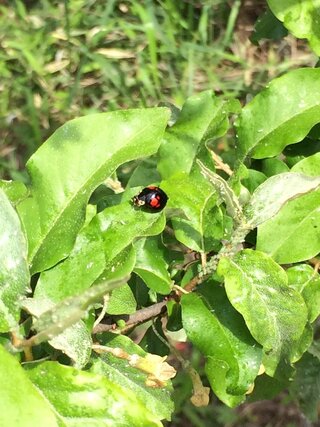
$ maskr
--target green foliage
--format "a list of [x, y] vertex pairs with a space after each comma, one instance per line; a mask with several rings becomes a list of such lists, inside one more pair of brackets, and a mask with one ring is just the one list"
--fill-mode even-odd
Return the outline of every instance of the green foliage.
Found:
[[35, 425], [44, 423], [50, 427], [57, 427], [59, 423], [49, 404], [39, 391], [35, 389], [32, 383], [28, 378], [26, 371], [19, 365], [21, 364], [0, 345], [0, 362], [1, 377], [3, 381], [0, 394], [1, 422], [4, 425], [10, 425], [14, 427], [18, 427], [23, 426], [30, 427]]
[[26, 240], [22, 230], [18, 215], [10, 203], [4, 192], [0, 189], [0, 203], [1, 207], [0, 228], [0, 256], [1, 262], [0, 277], [1, 289], [0, 312], [0, 332], [6, 332], [18, 329], [18, 320], [20, 317], [20, 304], [22, 298], [30, 288], [28, 286], [30, 278], [27, 261], [27, 249]]
[[259, 159], [276, 156], [288, 145], [301, 141], [318, 121], [319, 114], [320, 78], [320, 69], [298, 69], [274, 80], [243, 109], [238, 124], [238, 155], [242, 158], [249, 154], [254, 158]]
[[208, 281], [199, 291], [200, 296], [193, 293], [183, 296], [181, 303], [183, 324], [189, 339], [206, 356], [206, 365], [205, 369], [212, 388], [218, 397], [229, 406], [235, 406], [244, 400], [246, 392], [252, 384], [259, 371], [262, 354], [260, 347], [251, 336], [242, 318], [236, 310], [231, 306], [224, 290], [216, 284]]
[[271, 10], [278, 19], [283, 22], [284, 26], [295, 36], [299, 38], [304, 38], [308, 39], [310, 46], [315, 52], [318, 55], [320, 55], [320, 30], [318, 18], [320, 2], [318, 1], [306, 0], [300, 1], [284, 0], [280, 2], [276, 0], [267, 0], [269, 6]]
[[[242, 315], [253, 337], [264, 347], [264, 363], [267, 374], [274, 376], [282, 363], [295, 361], [297, 352], [296, 348], [303, 333], [307, 322], [307, 310], [303, 299], [299, 293], [288, 286], [288, 281], [285, 271], [269, 257], [261, 252], [248, 249], [240, 252], [231, 259], [226, 257], [221, 259], [218, 269], [218, 273], [224, 276], [227, 295], [231, 303]], [[285, 305], [286, 309], [282, 310]]]
[[[283, 56], [274, 55], [273, 48], [264, 44], [262, 56], [258, 47], [243, 48], [241, 27], [247, 26], [246, 10], [240, 7], [240, 0], [230, 3], [226, 0], [204, 1], [161, 1], [147, 0], [143, 6], [139, 0], [127, 2], [98, 0], [88, 2], [84, 0], [49, 1], [36, 0], [30, 1], [17, 0], [0, 3], [0, 24], [2, 31], [0, 63], [1, 86], [0, 108], [1, 144], [0, 153], [0, 177], [28, 180], [25, 171], [18, 170], [42, 142], [58, 127], [70, 119], [93, 113], [118, 109], [154, 106], [160, 101], [169, 101], [181, 106], [187, 97], [202, 90], [213, 88], [229, 97], [245, 97], [247, 93], [255, 93], [274, 75], [299, 66], [307, 66], [314, 62], [313, 56], [290, 40]], [[294, 61], [288, 60], [287, 49], [293, 53]], [[260, 9], [260, 5], [252, 15], [252, 21]]]
[[[66, 122], [36, 150], [27, 163], [27, 185], [19, 181], [1, 181], [0, 190], [0, 372], [3, 383], [0, 393], [0, 424], [21, 427], [46, 423], [50, 426], [161, 426], [172, 418], [175, 406], [189, 408], [186, 399], [201, 407], [208, 404], [210, 389], [226, 406], [235, 407], [251, 396], [251, 400], [270, 398], [285, 388], [311, 419], [315, 419], [319, 396], [318, 381], [313, 380], [319, 370], [319, 346], [317, 340], [317, 319], [320, 313], [319, 274], [319, 221], [320, 155], [309, 145], [319, 140], [319, 69], [298, 69], [274, 80], [241, 109], [237, 101], [227, 100], [208, 90], [188, 98], [181, 109], [164, 107], [143, 108], [92, 114]], [[160, 90], [156, 45], [157, 16], [152, 13], [152, 2], [145, 7], [133, 2], [132, 8], [144, 24], [150, 59], [150, 78], [156, 91]], [[135, 205], [133, 198], [147, 185], [159, 185], [169, 197], [167, 206], [161, 211]], [[41, 74], [43, 65], [35, 62], [27, 49], [23, 54], [35, 74]], [[27, 15], [23, 3], [16, 2], [21, 17]], [[232, 141], [235, 114], [238, 139]], [[216, 152], [222, 144], [225, 148], [220, 158]], [[166, 3], [172, 12], [179, 8], [172, 3]], [[236, 16], [230, 15], [228, 34]], [[104, 19], [115, 5], [111, 2]], [[199, 27], [206, 21], [202, 15]], [[132, 27], [121, 29], [129, 33]], [[91, 37], [99, 38], [99, 31]]]
[[[145, 405], [139, 403], [132, 391], [118, 385], [101, 374], [81, 371], [53, 362], [45, 362], [38, 366], [30, 366], [26, 372], [30, 380], [43, 397], [46, 404], [51, 406], [59, 425], [74, 426], [81, 426], [94, 425], [99, 426], [112, 425], [126, 426], [130, 425], [157, 426], [161, 425], [156, 416], [149, 412]], [[126, 404], [122, 405], [124, 400]]]

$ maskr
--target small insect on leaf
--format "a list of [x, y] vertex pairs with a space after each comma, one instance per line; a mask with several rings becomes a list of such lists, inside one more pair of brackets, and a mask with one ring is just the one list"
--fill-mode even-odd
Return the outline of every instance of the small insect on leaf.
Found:
[[148, 186], [143, 189], [139, 194], [133, 197], [133, 202], [135, 206], [141, 207], [143, 206], [147, 208], [152, 211], [156, 211], [158, 212], [162, 210], [166, 205], [168, 198], [165, 192], [158, 187], [154, 186]]

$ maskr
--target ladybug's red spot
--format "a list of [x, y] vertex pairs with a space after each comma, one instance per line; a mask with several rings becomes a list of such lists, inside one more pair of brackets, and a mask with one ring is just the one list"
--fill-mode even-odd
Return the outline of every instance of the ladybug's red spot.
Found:
[[151, 199], [150, 202], [150, 206], [154, 207], [156, 208], [160, 206], [160, 202], [158, 197], [155, 197]]

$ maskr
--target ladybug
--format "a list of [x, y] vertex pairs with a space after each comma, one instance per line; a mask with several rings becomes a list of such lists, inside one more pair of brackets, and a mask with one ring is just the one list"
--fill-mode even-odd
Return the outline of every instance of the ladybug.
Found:
[[143, 189], [139, 194], [133, 197], [133, 201], [134, 205], [139, 207], [143, 206], [148, 208], [153, 211], [161, 211], [166, 205], [168, 198], [165, 192], [158, 187], [154, 186], [148, 186]]

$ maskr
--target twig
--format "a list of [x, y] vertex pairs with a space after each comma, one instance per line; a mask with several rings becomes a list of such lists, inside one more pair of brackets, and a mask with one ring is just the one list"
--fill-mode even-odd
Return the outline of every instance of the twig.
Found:
[[[164, 301], [154, 304], [153, 305], [139, 310], [131, 315], [129, 315], [126, 324], [125, 329], [131, 328], [137, 325], [153, 318], [157, 316], [164, 310], [166, 305], [168, 301], [164, 299]], [[100, 333], [116, 329], [116, 324], [106, 324], [100, 323], [93, 329], [93, 333]]]

